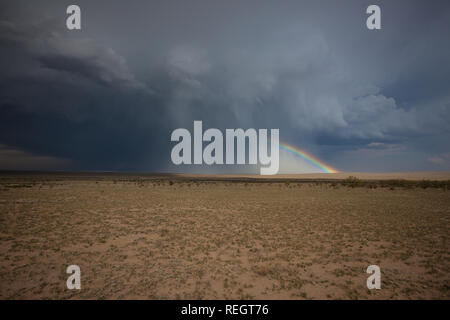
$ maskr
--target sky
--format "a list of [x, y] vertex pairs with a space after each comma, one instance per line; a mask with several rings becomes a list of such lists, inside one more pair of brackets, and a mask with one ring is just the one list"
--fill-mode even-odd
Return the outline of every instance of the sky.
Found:
[[[450, 171], [450, 1], [302, 0], [288, 1], [244, 0], [134, 1], [44, 1], [0, 0], [0, 170], [74, 170], [223, 173], [256, 172], [252, 166], [174, 166], [169, 155], [174, 144], [170, 139], [171, 132], [177, 128], [193, 129], [193, 120], [202, 120], [204, 128], [255, 128], [280, 129], [280, 141], [305, 151], [331, 167], [348, 172]], [[280, 150], [280, 173], [317, 172], [316, 168], [291, 153]], [[371, 3], [381, 7], [381, 30], [368, 30], [366, 9]], [[81, 30], [68, 30], [66, 9], [72, 3], [81, 7]]]

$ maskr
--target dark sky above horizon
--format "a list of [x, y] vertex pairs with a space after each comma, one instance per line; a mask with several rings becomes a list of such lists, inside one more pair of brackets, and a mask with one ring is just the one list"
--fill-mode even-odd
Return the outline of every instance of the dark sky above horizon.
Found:
[[[280, 140], [312, 153], [326, 163], [343, 171], [409, 171], [450, 170], [450, 1], [371, 1], [362, 0], [326, 1], [204, 0], [174, 1], [0, 1], [0, 169], [184, 171], [210, 172], [250, 170], [248, 167], [175, 167], [170, 161], [170, 133], [181, 126], [192, 131], [193, 120], [202, 120], [205, 128], [280, 128]], [[366, 7], [371, 4], [380, 5], [382, 12], [382, 29], [374, 31], [366, 29]], [[66, 7], [78, 3], [82, 12], [82, 30], [70, 31], [66, 28]], [[312, 169], [291, 155], [281, 154], [281, 172], [304, 172]]]

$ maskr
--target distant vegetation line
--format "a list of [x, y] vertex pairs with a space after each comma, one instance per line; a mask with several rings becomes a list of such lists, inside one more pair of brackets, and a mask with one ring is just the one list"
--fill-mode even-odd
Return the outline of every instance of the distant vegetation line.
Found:
[[290, 187], [299, 186], [303, 184], [324, 185], [336, 188], [340, 186], [352, 188], [368, 188], [372, 189], [381, 188], [388, 188], [392, 189], [399, 188], [405, 189], [420, 188], [424, 189], [431, 188], [440, 188], [446, 190], [450, 190], [450, 180], [429, 180], [385, 179], [360, 179], [354, 176], [350, 176], [344, 179], [297, 178], [287, 177], [274, 178], [250, 177], [211, 176], [205, 175], [193, 176], [173, 174], [149, 174], [109, 172], [102, 173], [86, 172], [81, 173], [59, 172], [0, 172], [0, 186], [4, 188], [14, 188], [29, 187], [48, 182], [54, 182], [71, 180], [78, 181], [109, 181], [113, 183], [123, 182], [136, 184], [143, 187], [149, 184], [156, 185], [198, 184], [209, 183], [233, 183], [258, 184], [264, 183], [277, 184], [281, 184]]

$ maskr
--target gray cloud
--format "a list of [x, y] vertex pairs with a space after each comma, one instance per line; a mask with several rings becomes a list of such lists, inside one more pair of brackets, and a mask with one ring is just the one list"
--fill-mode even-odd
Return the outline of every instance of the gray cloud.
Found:
[[125, 59], [119, 55], [111, 48], [97, 44], [94, 40], [87, 38], [74, 38], [70, 39], [53, 30], [57, 29], [55, 23], [47, 21], [33, 25], [21, 24], [14, 22], [4, 20], [0, 22], [0, 43], [6, 46], [10, 46], [28, 54], [30, 60], [33, 60], [39, 63], [39, 67], [65, 73], [70, 76], [79, 76], [103, 85], [119, 87], [124, 86], [139, 88], [144, 88], [143, 84], [136, 80], [133, 74], [129, 69]]
[[[84, 19], [83, 31], [73, 33], [64, 29], [65, 3], [44, 2], [40, 11], [17, 13], [12, 3], [0, 16], [0, 67], [4, 70], [0, 85], [0, 143], [37, 154], [73, 160], [74, 168], [154, 170], [175, 170], [170, 164], [170, 132], [177, 127], [191, 128], [193, 120], [203, 120], [205, 126], [221, 128], [280, 128], [282, 140], [306, 149], [343, 170], [397, 170], [404, 167], [404, 158], [408, 158], [410, 170], [435, 169], [438, 161], [430, 161], [448, 152], [450, 109], [450, 95], [445, 84], [450, 76], [450, 45], [443, 30], [450, 28], [450, 5], [439, 0], [430, 4], [418, 1], [382, 1], [383, 30], [372, 32], [365, 29], [365, 7], [369, 1], [345, 1], [345, 5], [327, 1], [247, 1], [194, 1], [187, 3], [139, 1], [128, 4], [120, 2], [80, 2]], [[293, 168], [291, 158], [287, 167]], [[43, 19], [43, 11], [50, 19]]]
[[0, 166], [1, 170], [69, 170], [72, 166], [69, 160], [65, 159], [60, 159], [52, 157], [44, 156], [38, 156], [25, 152], [21, 150], [9, 148], [3, 145], [0, 145]]

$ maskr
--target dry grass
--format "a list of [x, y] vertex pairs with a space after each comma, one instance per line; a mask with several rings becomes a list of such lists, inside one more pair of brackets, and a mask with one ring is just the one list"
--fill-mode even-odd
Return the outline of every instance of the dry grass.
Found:
[[[172, 177], [145, 178], [120, 176], [26, 176], [1, 175], [0, 183], [0, 298], [65, 298], [110, 299], [114, 298], [187, 299], [391, 299], [449, 299], [450, 262], [449, 249], [450, 191], [444, 187], [419, 187], [379, 185], [372, 187], [352, 187], [343, 181], [336, 183], [323, 182], [213, 181]], [[82, 273], [82, 290], [73, 292], [65, 289], [65, 268], [72, 264], [80, 265]], [[382, 272], [382, 290], [370, 291], [366, 288], [366, 267], [372, 264], [380, 265]]]

